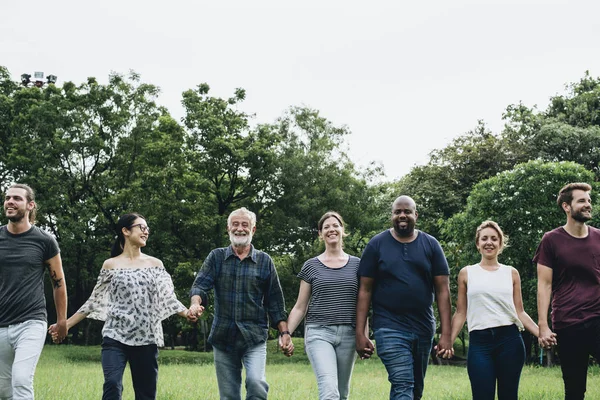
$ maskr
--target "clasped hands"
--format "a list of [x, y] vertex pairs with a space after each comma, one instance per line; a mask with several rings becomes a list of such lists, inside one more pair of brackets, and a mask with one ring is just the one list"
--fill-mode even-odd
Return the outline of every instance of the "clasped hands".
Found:
[[53, 323], [48, 329], [48, 332], [51, 336], [53, 343], [57, 344], [63, 341], [67, 335], [68, 331], [67, 324], [67, 319], [57, 321], [54, 325]]
[[205, 309], [202, 305], [196, 304], [192, 304], [188, 310], [187, 309], [186, 318], [187, 318], [189, 322], [196, 322], [198, 319], [203, 313]]

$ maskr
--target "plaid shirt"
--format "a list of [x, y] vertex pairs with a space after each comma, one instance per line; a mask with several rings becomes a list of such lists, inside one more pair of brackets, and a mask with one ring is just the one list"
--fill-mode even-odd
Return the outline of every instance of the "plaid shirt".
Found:
[[[220, 349], [233, 350], [236, 343], [245, 343], [248, 348], [267, 340], [268, 324], [267, 314], [271, 322], [271, 326], [275, 328], [280, 321], [286, 321], [287, 317], [282, 290], [274, 264], [270, 256], [251, 245], [250, 253], [241, 261], [231, 247], [213, 249], [206, 259], [193, 284], [190, 295], [198, 295], [202, 297], [202, 304], [207, 307], [207, 292], [214, 289], [214, 318], [208, 342]], [[237, 337], [241, 333], [243, 340]]]

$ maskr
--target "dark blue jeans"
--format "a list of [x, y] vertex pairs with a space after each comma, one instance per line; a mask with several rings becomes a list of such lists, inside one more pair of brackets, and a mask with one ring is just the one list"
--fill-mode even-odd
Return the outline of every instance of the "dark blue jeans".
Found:
[[416, 400], [421, 399], [424, 387], [424, 381], [433, 340], [432, 336], [420, 336], [413, 333], [384, 328], [380, 328], [374, 331], [377, 353], [386, 368], [391, 385], [390, 400]]
[[105, 381], [104, 382], [102, 400], [120, 400], [123, 388], [122, 380], [127, 361], [129, 361], [135, 395], [135, 400], [154, 400], [156, 397], [156, 392], [158, 373], [158, 350], [156, 345], [130, 346], [105, 336], [103, 339], [101, 357]]
[[469, 335], [469, 345], [467, 361], [468, 372], [472, 390], [473, 400], [494, 400], [497, 384], [499, 400], [518, 399], [518, 389], [521, 372], [525, 361], [525, 347], [520, 333], [516, 325], [511, 325], [471, 331]]
[[558, 353], [560, 360], [565, 390], [565, 400], [579, 400], [584, 399], [586, 390], [587, 376], [590, 355], [594, 356], [599, 363], [600, 361], [600, 318], [596, 318], [561, 330], [556, 329], [558, 344]]

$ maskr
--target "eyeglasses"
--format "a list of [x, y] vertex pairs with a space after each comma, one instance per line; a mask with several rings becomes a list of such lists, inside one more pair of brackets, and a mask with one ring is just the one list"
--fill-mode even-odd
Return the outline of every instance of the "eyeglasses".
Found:
[[129, 227], [130, 230], [137, 226], [139, 227], [142, 233], [150, 233], [150, 229], [147, 225], [139, 224], [134, 224]]

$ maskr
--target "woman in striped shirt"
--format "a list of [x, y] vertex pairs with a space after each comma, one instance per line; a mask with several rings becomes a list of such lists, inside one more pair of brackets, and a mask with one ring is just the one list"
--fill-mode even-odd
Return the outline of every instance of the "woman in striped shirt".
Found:
[[322, 216], [318, 224], [319, 238], [325, 242], [325, 251], [318, 256], [307, 260], [298, 276], [301, 280], [298, 298], [288, 318], [288, 330], [293, 333], [305, 316], [305, 348], [317, 379], [319, 394], [319, 399], [347, 399], [349, 394], [350, 380], [356, 356], [355, 351], [356, 302], [358, 291], [358, 283], [357, 272], [360, 259], [345, 253], [343, 249], [344, 221], [338, 213], [329, 211]]

